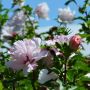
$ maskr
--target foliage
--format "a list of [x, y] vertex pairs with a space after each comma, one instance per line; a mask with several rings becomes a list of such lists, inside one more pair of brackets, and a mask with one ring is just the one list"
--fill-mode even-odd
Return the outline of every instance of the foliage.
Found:
[[[64, 40], [63, 40], [59, 42], [56, 41], [54, 45], [50, 45], [44, 44], [41, 45], [41, 49], [47, 50], [50, 54], [51, 56], [43, 58], [39, 61], [38, 62], [38, 66], [35, 70], [30, 72], [28, 75], [28, 76], [23, 75], [23, 74], [22, 70], [16, 71], [6, 67], [5, 63], [11, 60], [11, 57], [9, 53], [8, 55], [8, 52], [13, 44], [15, 42], [19, 40], [28, 39], [32, 39], [33, 37], [37, 37], [46, 42], [47, 41], [52, 40], [50, 41], [54, 41], [56, 35], [61, 36], [63, 35], [68, 37], [68, 36], [70, 33], [70, 29], [67, 28], [67, 23], [59, 22], [57, 22], [61, 25], [51, 27], [49, 31], [42, 33], [38, 34], [34, 31], [38, 28], [38, 20], [37, 22], [34, 18], [32, 21], [31, 17], [34, 17], [33, 10], [33, 8], [32, 7], [28, 5], [24, 5], [19, 7], [16, 9], [13, 8], [22, 2], [24, 1], [20, 0], [20, 1], [15, 0], [17, 1], [14, 0], [13, 4], [11, 8], [12, 9], [3, 8], [3, 6], [1, 2], [0, 5], [0, 47], [3, 51], [0, 52], [0, 90], [45, 90], [69, 90], [89, 90], [90, 87], [88, 85], [90, 82], [90, 78], [86, 77], [85, 75], [90, 72], [89, 63], [88, 65], [86, 57], [81, 53], [82, 47], [81, 49], [80, 45], [75, 49], [73, 49], [70, 43], [70, 41], [66, 40], [64, 43]], [[24, 13], [25, 20], [23, 28], [21, 32], [23, 33], [21, 34], [20, 35], [17, 31], [13, 31], [14, 33], [10, 36], [7, 37], [9, 38], [2, 38], [2, 29], [8, 21], [8, 14], [10, 10], [14, 11], [12, 13], [23, 11]], [[76, 16], [74, 20], [79, 20], [83, 21], [79, 24], [82, 26], [80, 29], [78, 34], [75, 35], [79, 35], [89, 43], [90, 41], [90, 12], [87, 11], [88, 6], [90, 9], [90, 4], [89, 0], [85, 0], [83, 5], [78, 7], [78, 10], [80, 14], [81, 15], [77, 17]], [[40, 72], [43, 69], [48, 69], [48, 75], [53, 72], [54, 72], [57, 77], [57, 78], [49, 80], [46, 82], [42, 84], [38, 81], [38, 77]], [[76, 0], [67, 0], [67, 1], [65, 4], [65, 5], [74, 4], [78, 6]], [[4, 45], [5, 44], [2, 44], [7, 42], [9, 45], [9, 47]], [[50, 62], [50, 66], [49, 64], [49, 60], [51, 60]], [[43, 60], [46, 59], [46, 61]], [[71, 39], [70, 37], [69, 40]], [[54, 48], [55, 50], [52, 49]], [[56, 49], [56, 53], [55, 51]]]

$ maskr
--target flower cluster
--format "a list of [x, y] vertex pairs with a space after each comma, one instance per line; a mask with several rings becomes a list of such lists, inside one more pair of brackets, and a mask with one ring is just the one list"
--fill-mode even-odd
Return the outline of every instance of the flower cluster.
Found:
[[[2, 81], [4, 80], [11, 83], [13, 82], [13, 87], [21, 85], [22, 80], [24, 79], [30, 81], [31, 86], [33, 89], [31, 90], [42, 90], [50, 88], [50, 90], [52, 90], [52, 88], [54, 88], [53, 90], [65, 90], [63, 89], [72, 90], [78, 88], [78, 87], [77, 83], [81, 82], [82, 74], [86, 78], [90, 78], [90, 74], [86, 71], [90, 70], [83, 59], [84, 57], [80, 51], [82, 42], [81, 34], [76, 34], [72, 36], [69, 36], [69, 31], [71, 31], [67, 28], [67, 24], [73, 22], [75, 13], [68, 7], [58, 9], [58, 14], [57, 19], [59, 23], [59, 26], [55, 26], [46, 32], [38, 34], [34, 31], [38, 29], [38, 23], [35, 19], [36, 17], [33, 18], [33, 14], [37, 15], [39, 19], [40, 18], [49, 20], [49, 13], [50, 9], [48, 5], [45, 2], [38, 4], [34, 11], [32, 15], [33, 10], [32, 9], [29, 5], [24, 5], [24, 1], [22, 0], [13, 0], [14, 4], [16, 5], [20, 5], [19, 10], [17, 9], [14, 13], [14, 14], [6, 23], [2, 28], [2, 32], [4, 37], [6, 37], [6, 41], [3, 37], [0, 41], [0, 50], [4, 48], [8, 50], [3, 53], [2, 50], [0, 53], [0, 60], [2, 59], [0, 65], [6, 64], [5, 65], [5, 69], [0, 72], [2, 76], [3, 77], [4, 77]], [[8, 43], [10, 48], [4, 46], [2, 42]], [[11, 72], [7, 75], [3, 75], [7, 73], [7, 72]], [[28, 89], [25, 85], [25, 90]], [[25, 84], [28, 81], [24, 81]], [[4, 59], [6, 61], [2, 62]], [[38, 89], [38, 88], [42, 88], [43, 89]], [[14, 78], [13, 79], [13, 80], [10, 79]], [[84, 66], [85, 68], [82, 67]], [[15, 76], [13, 75], [16, 74]], [[17, 89], [12, 89], [15, 90]]]
[[[53, 55], [52, 54], [50, 54], [50, 52], [47, 50], [46, 49], [41, 49], [40, 46], [41, 45], [41, 39], [40, 38], [34, 38], [29, 40], [27, 39], [17, 41], [14, 43], [13, 47], [9, 50], [9, 53], [10, 54], [13, 60], [10, 60], [10, 61], [6, 62], [6, 66], [14, 70], [15, 71], [23, 70], [23, 72], [25, 75], [28, 75], [29, 72], [31, 72], [32, 70], [36, 69], [37, 66], [39, 65], [37, 63], [40, 59], [43, 59], [43, 62], [44, 62], [44, 58], [46, 59], [46, 62], [48, 62], [48, 65], [49, 65], [49, 62], [51, 63], [52, 62], [51, 59], [53, 58]], [[67, 43], [67, 42], [70, 43], [70, 47], [71, 47], [71, 49], [74, 49], [75, 50], [78, 49], [79, 46], [81, 42], [81, 39], [79, 35], [75, 35], [75, 36], [73, 36], [70, 38], [70, 40], [68, 40], [67, 36], [61, 35], [61, 36], [55, 36], [55, 38], [52, 41], [51, 43], [53, 43], [54, 42], [54, 44], [53, 45], [55, 45], [55, 43], [60, 43], [61, 44], [63, 43], [64, 44], [64, 43]], [[45, 77], [43, 76], [46, 73], [46, 74], [49, 72], [47, 70], [45, 70], [44, 69], [40, 72], [40, 75], [39, 75], [39, 82], [42, 84], [43, 84], [44, 82], [47, 82], [48, 80], [55, 79], [57, 75], [52, 72], [52, 73], [51, 73], [47, 75]], [[61, 54], [57, 48], [53, 48], [51, 49], [56, 55], [61, 55]], [[49, 43], [50, 44], [50, 40], [45, 42], [48, 44]], [[47, 61], [49, 57], [50, 61]], [[55, 77], [54, 77], [55, 76]]]
[[[58, 20], [59, 22], [70, 23], [73, 21], [75, 12], [72, 12], [69, 7], [65, 7], [67, 8], [61, 9], [62, 8], [58, 9], [59, 14], [58, 12]], [[43, 18], [48, 20], [49, 18], [48, 19], [49, 8], [47, 4], [48, 3], [41, 3], [36, 7], [35, 12], [39, 18]]]

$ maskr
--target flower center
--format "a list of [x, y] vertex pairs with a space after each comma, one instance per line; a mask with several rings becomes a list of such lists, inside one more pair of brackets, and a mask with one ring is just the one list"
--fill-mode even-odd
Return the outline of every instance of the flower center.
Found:
[[29, 59], [29, 58], [26, 54], [26, 61], [25, 59], [24, 64], [30, 63], [30, 64], [34, 63], [35, 59]]

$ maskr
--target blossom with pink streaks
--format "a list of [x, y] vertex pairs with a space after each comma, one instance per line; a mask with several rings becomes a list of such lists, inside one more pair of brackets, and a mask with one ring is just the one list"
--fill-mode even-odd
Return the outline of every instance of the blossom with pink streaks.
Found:
[[40, 47], [41, 40], [38, 38], [33, 38], [35, 39], [30, 40], [32, 39], [28, 40], [27, 39], [23, 40], [20, 40], [15, 42], [13, 47], [11, 48], [9, 53], [11, 56], [13, 60], [11, 60], [7, 62], [6, 61], [6, 66], [9, 68], [13, 69], [15, 71], [22, 70], [22, 68], [25, 75], [26, 75], [37, 67], [37, 61], [43, 58], [44, 57], [46, 57], [48, 53], [46, 50], [42, 50]]
[[55, 36], [54, 37], [54, 41], [60, 43], [61, 44], [68, 43], [69, 40], [67, 36], [65, 35], [57, 35]]
[[68, 37], [64, 35], [58, 35], [54, 36], [55, 37], [51, 40], [48, 40], [45, 42], [47, 46], [55, 45], [56, 42], [60, 44], [68, 43], [69, 41]]

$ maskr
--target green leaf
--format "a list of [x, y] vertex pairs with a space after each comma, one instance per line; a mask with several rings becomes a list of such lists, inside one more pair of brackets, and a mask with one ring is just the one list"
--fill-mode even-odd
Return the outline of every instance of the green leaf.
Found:
[[27, 14], [31, 15], [32, 13], [32, 8], [28, 5], [26, 6], [21, 7], [25, 10], [26, 14]]
[[82, 81], [89, 81], [90, 83], [90, 78], [86, 77], [88, 76], [84, 76], [79, 79]]
[[90, 69], [87, 64], [79, 60], [77, 60], [74, 66], [75, 69], [78, 70], [89, 71]]
[[0, 11], [1, 11], [3, 6], [2, 5], [0, 2]]
[[85, 38], [90, 37], [90, 34], [78, 34], [83, 38]]
[[1, 80], [0, 83], [0, 90], [3, 90], [3, 86]]
[[71, 69], [67, 71], [67, 79], [71, 82], [73, 82], [74, 76], [75, 71], [72, 69]]
[[18, 82], [17, 90], [33, 90], [32, 85], [30, 80], [22, 80]]
[[88, 90], [82, 86], [81, 87], [79, 86], [74, 90]]
[[74, 90], [78, 87], [76, 86], [70, 86], [72, 87], [67, 90]]

